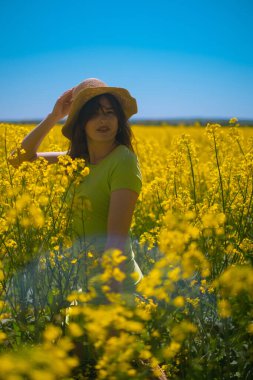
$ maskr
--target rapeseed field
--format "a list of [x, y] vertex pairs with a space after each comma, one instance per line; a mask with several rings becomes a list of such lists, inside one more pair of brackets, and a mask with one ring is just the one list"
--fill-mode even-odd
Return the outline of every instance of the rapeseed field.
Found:
[[[61, 157], [58, 164], [50, 165], [42, 158], [13, 167], [8, 159], [11, 151], [18, 148], [23, 138], [35, 125], [0, 124], [1, 145], [1, 185], [0, 306], [0, 380], [109, 379], [253, 379], [253, 130], [249, 127], [241, 127], [235, 118], [222, 127], [218, 124], [186, 126], [133, 126], [135, 150], [139, 158], [143, 180], [143, 187], [136, 206], [131, 228], [131, 235], [136, 259], [144, 275], [143, 280], [138, 284], [135, 296], [113, 294], [107, 284], [112, 278], [120, 283], [125, 277], [118, 266], [125, 258], [120, 250], [106, 251], [101, 261], [92, 251], [72, 248], [71, 225], [73, 206], [70, 189], [90, 173], [83, 159], [72, 160], [67, 156]], [[66, 151], [69, 143], [61, 136], [61, 128], [57, 124], [44, 140], [39, 151]], [[104, 271], [100, 278], [106, 302], [98, 305], [92, 302], [96, 294], [95, 287], [86, 288], [88, 277], [100, 260]]]

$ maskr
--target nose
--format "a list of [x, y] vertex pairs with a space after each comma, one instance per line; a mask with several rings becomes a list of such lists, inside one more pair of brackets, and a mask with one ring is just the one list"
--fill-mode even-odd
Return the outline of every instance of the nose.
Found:
[[103, 113], [102, 112], [99, 116], [100, 125], [101, 124], [103, 124], [107, 119], [107, 115]]

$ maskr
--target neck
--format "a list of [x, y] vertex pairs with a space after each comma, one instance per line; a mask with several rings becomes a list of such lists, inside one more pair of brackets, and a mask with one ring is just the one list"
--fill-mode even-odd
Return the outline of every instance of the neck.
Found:
[[104, 158], [118, 146], [120, 144], [116, 141], [108, 142], [97, 142], [89, 141], [87, 142], [89, 154], [91, 164], [96, 164]]

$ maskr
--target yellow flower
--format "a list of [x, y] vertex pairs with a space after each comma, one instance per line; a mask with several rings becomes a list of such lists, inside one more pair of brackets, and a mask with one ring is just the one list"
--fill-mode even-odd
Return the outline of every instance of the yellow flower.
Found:
[[71, 336], [76, 337], [81, 337], [79, 336], [83, 335], [83, 332], [80, 326], [76, 323], [71, 322], [68, 326], [68, 328], [70, 332]]
[[196, 298], [192, 298], [188, 297], [187, 296], [186, 301], [192, 305], [193, 307], [197, 307], [199, 303], [199, 301], [200, 301], [198, 297]]
[[8, 239], [5, 243], [6, 247], [11, 248], [17, 248], [18, 244], [17, 246], [16, 240], [15, 242], [13, 239]]
[[115, 268], [114, 267], [113, 272], [112, 274], [116, 281], [120, 282], [124, 280], [126, 277], [125, 273], [123, 273], [119, 268]]
[[83, 176], [87, 176], [90, 172], [90, 169], [87, 167], [86, 167], [81, 171], [81, 175]]
[[53, 325], [47, 325], [47, 326], [43, 334], [44, 339], [47, 341], [53, 341], [60, 337], [61, 335], [61, 330], [60, 328]]
[[8, 373], [12, 371], [14, 369], [15, 365], [14, 361], [10, 355], [2, 355], [1, 358], [1, 372], [4, 373]]
[[168, 278], [175, 282], [179, 280], [180, 278], [181, 271], [179, 267], [177, 267], [168, 272]]
[[26, 228], [33, 223], [32, 222], [28, 217], [23, 217], [20, 222], [21, 226], [25, 228]]
[[139, 278], [139, 274], [136, 272], [131, 273], [130, 276], [135, 280], [133, 281], [137, 281]]
[[188, 334], [196, 332], [197, 330], [196, 326], [190, 322], [185, 320], [184, 320], [178, 324], [174, 325], [171, 331], [171, 335], [175, 341], [180, 342], [181, 342], [187, 338]]
[[184, 297], [180, 296], [178, 296], [173, 300], [173, 304], [177, 307], [183, 307], [185, 303]]
[[180, 351], [181, 345], [180, 343], [173, 341], [170, 345], [162, 350], [164, 358], [166, 359], [170, 359], [172, 358]]
[[127, 371], [127, 375], [131, 377], [135, 376], [137, 374], [135, 369], [130, 369]]
[[4, 332], [0, 331], [0, 345], [7, 337], [7, 336]]
[[223, 318], [227, 318], [231, 316], [231, 307], [228, 301], [224, 299], [218, 301], [218, 311], [219, 315]]
[[45, 206], [49, 203], [49, 199], [48, 196], [42, 194], [38, 199], [38, 201], [41, 206]]
[[235, 117], [234, 117], [230, 119], [229, 122], [231, 124], [238, 122], [238, 119]]
[[145, 359], [149, 359], [152, 355], [149, 350], [147, 350], [143, 349], [140, 353], [140, 358]]
[[49, 372], [49, 371], [33, 369], [30, 373], [33, 380], [54, 380], [55, 378], [54, 374]]
[[252, 322], [248, 325], [247, 329], [248, 333], [253, 334], [253, 322]]

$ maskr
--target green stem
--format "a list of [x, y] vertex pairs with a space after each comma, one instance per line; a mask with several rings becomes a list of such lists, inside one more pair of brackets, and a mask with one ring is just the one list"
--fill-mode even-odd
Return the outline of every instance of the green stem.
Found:
[[221, 191], [222, 201], [223, 211], [225, 214], [225, 203], [224, 194], [222, 178], [220, 167], [218, 156], [218, 152], [215, 136], [214, 132], [213, 134], [215, 149], [216, 160], [219, 176], [219, 180]]
[[195, 176], [193, 166], [192, 159], [188, 144], [186, 144], [188, 153], [188, 159], [189, 157], [191, 171], [193, 184], [193, 190], [194, 202], [195, 212], [196, 210], [197, 199], [196, 196], [196, 191]]

